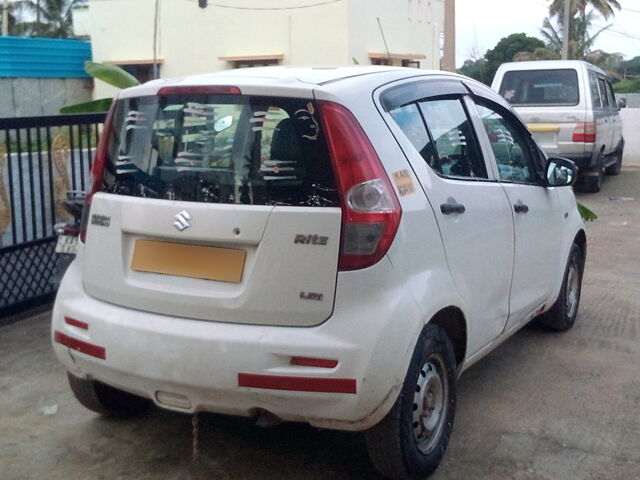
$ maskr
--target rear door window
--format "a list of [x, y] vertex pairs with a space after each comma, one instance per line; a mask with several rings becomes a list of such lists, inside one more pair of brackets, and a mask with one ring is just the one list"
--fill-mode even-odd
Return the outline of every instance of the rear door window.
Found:
[[198, 202], [273, 205], [331, 206], [338, 205], [332, 168], [313, 103], [308, 100], [238, 95], [209, 95], [195, 94], [134, 97], [119, 100], [115, 109], [105, 179], [105, 191], [117, 194]]
[[486, 167], [469, 119], [460, 98], [441, 98], [424, 100], [394, 108], [389, 112], [410, 141], [433, 170], [441, 176], [458, 178], [475, 179], [487, 179]]
[[597, 75], [593, 72], [589, 70], [589, 81], [592, 100], [592, 108], [602, 108], [602, 102], [600, 92], [598, 86], [598, 80]]
[[570, 106], [579, 104], [579, 93], [577, 72], [573, 69], [548, 69], [546, 70], [522, 70], [508, 71], [504, 75], [499, 92], [503, 97], [513, 105], [520, 106], [549, 106], [553, 105]]
[[600, 88], [602, 102], [604, 108], [609, 108], [609, 100], [606, 91], [606, 83], [604, 79], [600, 78], [598, 78], [599, 90]]
[[606, 89], [606, 93], [610, 109], [617, 110], [617, 105], [611, 84], [607, 81], [605, 81]]

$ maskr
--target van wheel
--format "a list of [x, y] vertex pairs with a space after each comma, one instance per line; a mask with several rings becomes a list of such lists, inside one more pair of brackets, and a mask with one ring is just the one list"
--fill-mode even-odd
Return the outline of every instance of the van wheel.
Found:
[[83, 379], [77, 377], [68, 372], [67, 374], [70, 387], [76, 398], [80, 403], [88, 409], [106, 416], [125, 418], [136, 416], [143, 413], [148, 410], [151, 405], [151, 400], [137, 396], [96, 381]]
[[427, 325], [418, 339], [402, 389], [394, 405], [387, 415], [376, 425], [364, 433], [368, 451], [373, 464], [380, 473], [389, 478], [410, 478], [427, 476], [437, 468], [445, 453], [453, 425], [456, 401], [456, 364], [454, 351], [450, 340], [442, 329], [434, 325]]
[[622, 166], [622, 155], [624, 151], [624, 139], [622, 139], [621, 143], [613, 154], [616, 159], [616, 163], [609, 165], [605, 171], [609, 175], [618, 175]]
[[580, 299], [584, 262], [580, 249], [576, 244], [573, 244], [565, 271], [562, 286], [558, 298], [550, 310], [546, 312], [538, 318], [538, 324], [547, 329], [557, 331], [565, 331], [569, 329], [574, 325], [577, 315]]
[[617, 175], [620, 173], [622, 164], [622, 157], [623, 153], [621, 148], [620, 148], [612, 155], [614, 155], [616, 159], [615, 163], [614, 163], [606, 168], [605, 171], [607, 175]]

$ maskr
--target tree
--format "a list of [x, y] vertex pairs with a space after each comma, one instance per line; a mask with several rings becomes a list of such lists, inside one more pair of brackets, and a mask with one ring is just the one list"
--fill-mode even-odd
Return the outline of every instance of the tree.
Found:
[[558, 53], [550, 49], [545, 47], [537, 48], [532, 52], [521, 52], [517, 53], [514, 57], [514, 61], [527, 61], [550, 60], [556, 60], [561, 59], [561, 55]]
[[[596, 15], [593, 10], [572, 19], [569, 26], [569, 59], [578, 59], [583, 60], [587, 58], [595, 41], [599, 35], [611, 25], [608, 25], [600, 29], [593, 35], [589, 34]], [[558, 18], [557, 25], [553, 24], [550, 18], [546, 17], [543, 22], [543, 26], [540, 31], [546, 43], [546, 48], [559, 54], [562, 52], [562, 46], [564, 34], [564, 25], [561, 17]]]
[[66, 38], [73, 37], [72, 10], [73, 8], [86, 5], [87, 0], [22, 0], [15, 2], [17, 7], [23, 12], [36, 20], [25, 22], [21, 22], [23, 33], [29, 36], [33, 36], [57, 38]]
[[[618, 0], [571, 0], [570, 5], [570, 16], [572, 17], [578, 14], [584, 16], [588, 7], [591, 7], [606, 19], [614, 15], [614, 9], [620, 10], [621, 6]], [[562, 17], [564, 10], [564, 0], [552, 0], [548, 10], [551, 17], [555, 16]]]
[[487, 62], [484, 58], [480, 58], [476, 60], [470, 59], [465, 60], [464, 64], [459, 70], [460, 73], [464, 75], [479, 81], [486, 84], [490, 83], [493, 77], [488, 77], [487, 70]]
[[524, 33], [516, 33], [503, 38], [496, 45], [493, 49], [488, 50], [485, 56], [487, 64], [487, 82], [491, 82], [496, 71], [501, 64], [506, 62], [510, 62], [514, 60], [515, 55], [521, 52], [533, 52], [537, 48], [545, 48], [544, 42], [537, 38], [528, 36]]

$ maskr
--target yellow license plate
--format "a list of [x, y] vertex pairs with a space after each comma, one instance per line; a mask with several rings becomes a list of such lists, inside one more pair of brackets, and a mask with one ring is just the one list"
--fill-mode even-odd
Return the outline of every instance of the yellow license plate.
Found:
[[136, 240], [131, 263], [131, 270], [153, 273], [188, 277], [234, 283], [240, 283], [242, 276], [246, 254], [244, 250], [193, 245], [146, 240]]

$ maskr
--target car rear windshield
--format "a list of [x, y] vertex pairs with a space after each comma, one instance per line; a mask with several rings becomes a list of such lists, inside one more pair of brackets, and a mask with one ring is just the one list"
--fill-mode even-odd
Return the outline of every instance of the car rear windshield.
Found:
[[573, 69], [553, 69], [549, 70], [531, 70], [509, 71], [505, 72], [499, 92], [502, 96], [514, 106], [548, 106], [552, 105], [567, 106], [577, 105], [579, 101], [579, 93], [577, 72]]
[[185, 201], [237, 204], [318, 206], [338, 205], [334, 176], [314, 104], [310, 100], [239, 95], [215, 95], [189, 94], [133, 97], [119, 100], [115, 108], [104, 179], [106, 192], [124, 195]]

